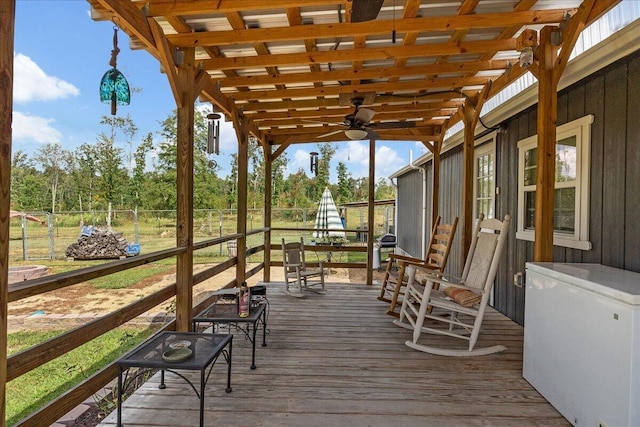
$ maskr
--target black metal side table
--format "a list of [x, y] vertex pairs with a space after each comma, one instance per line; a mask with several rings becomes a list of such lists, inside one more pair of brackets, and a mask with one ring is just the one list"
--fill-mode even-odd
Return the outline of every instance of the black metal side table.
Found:
[[[215, 332], [215, 325], [222, 324], [234, 325], [248, 338], [252, 344], [252, 357], [251, 370], [256, 369], [255, 358], [256, 332], [261, 322], [263, 331], [263, 338], [262, 347], [266, 346], [267, 314], [267, 305], [264, 301], [251, 305], [249, 316], [245, 317], [239, 317], [236, 303], [224, 303], [216, 302], [204, 310], [192, 319], [194, 331], [198, 323], [211, 323]], [[239, 326], [244, 323], [245, 327]]]
[[[161, 383], [159, 388], [165, 389], [165, 371], [171, 372], [185, 380], [195, 392], [200, 400], [200, 427], [203, 427], [204, 417], [204, 390], [212, 369], [219, 356], [223, 355], [228, 365], [227, 374], [227, 385], [225, 392], [231, 393], [232, 334], [207, 334], [191, 332], [176, 332], [164, 331], [152, 337], [122, 357], [117, 361], [118, 371], [118, 387], [117, 426], [122, 426], [121, 420], [123, 383], [123, 372], [132, 367], [148, 368], [161, 370]], [[188, 348], [192, 353], [183, 360], [165, 360], [164, 353], [177, 348]], [[200, 371], [200, 386], [199, 391], [192, 382], [177, 370], [187, 370]]]

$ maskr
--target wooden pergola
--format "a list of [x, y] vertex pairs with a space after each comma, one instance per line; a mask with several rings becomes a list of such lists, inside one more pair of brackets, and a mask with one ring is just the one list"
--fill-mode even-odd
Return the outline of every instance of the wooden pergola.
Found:
[[[265, 157], [265, 246], [270, 240], [272, 162], [292, 144], [342, 141], [349, 140], [344, 132], [351, 127], [364, 131], [369, 142], [369, 224], [373, 224], [373, 200], [375, 140], [420, 140], [433, 154], [432, 212], [438, 212], [440, 152], [447, 129], [461, 121], [464, 125], [464, 160], [461, 229], [463, 247], [469, 247], [472, 221], [474, 132], [484, 103], [528, 71], [539, 80], [537, 184], [535, 222], [535, 261], [552, 261], [557, 87], [579, 33], [621, 0], [571, 0], [502, 2], [475, 0], [436, 3], [426, 0], [385, 0], [373, 19], [357, 22], [361, 0], [217, 0], [88, 0], [94, 20], [111, 20], [130, 36], [131, 49], [144, 49], [157, 58], [169, 82], [178, 109], [178, 128], [176, 329], [189, 330], [191, 321], [193, 269], [193, 143], [194, 101], [206, 101], [233, 122], [238, 139], [238, 245], [236, 282], [244, 280], [246, 263], [248, 139], [251, 135], [260, 141]], [[7, 335], [8, 268], [14, 20], [16, 0], [0, 1], [0, 199], [0, 337]], [[354, 113], [354, 104], [376, 112], [370, 122], [349, 124], [349, 115]], [[0, 346], [0, 400], [4, 400], [7, 375], [6, 346]], [[269, 250], [265, 250], [264, 276], [269, 281]], [[533, 53], [532, 61], [520, 61], [521, 53]], [[373, 241], [368, 238], [368, 259], [372, 259]]]

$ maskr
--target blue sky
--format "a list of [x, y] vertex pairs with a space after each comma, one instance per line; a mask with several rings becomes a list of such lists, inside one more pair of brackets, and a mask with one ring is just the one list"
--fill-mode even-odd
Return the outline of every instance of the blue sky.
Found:
[[[58, 143], [68, 150], [73, 150], [81, 144], [94, 142], [98, 134], [108, 130], [99, 123], [102, 116], [110, 114], [110, 106], [100, 102], [98, 87], [103, 74], [110, 68], [109, 63], [113, 42], [113, 23], [91, 21], [89, 4], [83, 0], [16, 0], [14, 84], [13, 151], [23, 150], [31, 155], [45, 143]], [[161, 73], [159, 63], [144, 50], [130, 50], [128, 36], [122, 31], [118, 31], [118, 45], [120, 52], [117, 58], [118, 69], [125, 75], [133, 90], [131, 105], [118, 107], [118, 115], [129, 115], [140, 131], [134, 138], [134, 147], [150, 131], [159, 143], [159, 122], [165, 119], [176, 107], [165, 75]], [[376, 178], [387, 177], [408, 163], [411, 150], [415, 159], [427, 150], [422, 144], [413, 142], [395, 142], [376, 141]], [[368, 141], [351, 141], [336, 144], [337, 151], [332, 164], [332, 181], [336, 180], [335, 171], [338, 160], [345, 163], [354, 178], [368, 175]], [[214, 157], [219, 166], [218, 175], [225, 176], [229, 173], [230, 154], [237, 152], [237, 140], [231, 124], [226, 122], [221, 129], [221, 154]], [[303, 144], [289, 147], [285, 153], [289, 160], [289, 172], [294, 172], [301, 168], [309, 174], [309, 151], [317, 151], [317, 144]], [[117, 144], [126, 151], [128, 145], [123, 141]]]

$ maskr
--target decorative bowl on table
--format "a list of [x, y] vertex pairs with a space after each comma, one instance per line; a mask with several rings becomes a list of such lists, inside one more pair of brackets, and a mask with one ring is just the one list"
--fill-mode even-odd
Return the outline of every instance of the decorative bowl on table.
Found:
[[167, 362], [179, 362], [183, 361], [187, 359], [192, 355], [192, 351], [188, 348], [175, 348], [177, 349], [172, 349], [165, 351], [162, 355], [163, 359]]
[[179, 340], [177, 341], [171, 342], [169, 345], [170, 348], [173, 349], [189, 348], [191, 346], [191, 342], [187, 340]]

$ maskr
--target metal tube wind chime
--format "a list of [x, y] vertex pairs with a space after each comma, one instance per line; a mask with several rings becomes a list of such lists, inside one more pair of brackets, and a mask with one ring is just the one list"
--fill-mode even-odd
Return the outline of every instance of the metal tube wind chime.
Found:
[[214, 154], [219, 155], [220, 128], [220, 124], [219, 120], [222, 116], [220, 114], [216, 113], [214, 108], [214, 111], [207, 115], [208, 123], [207, 148], [207, 154]]

